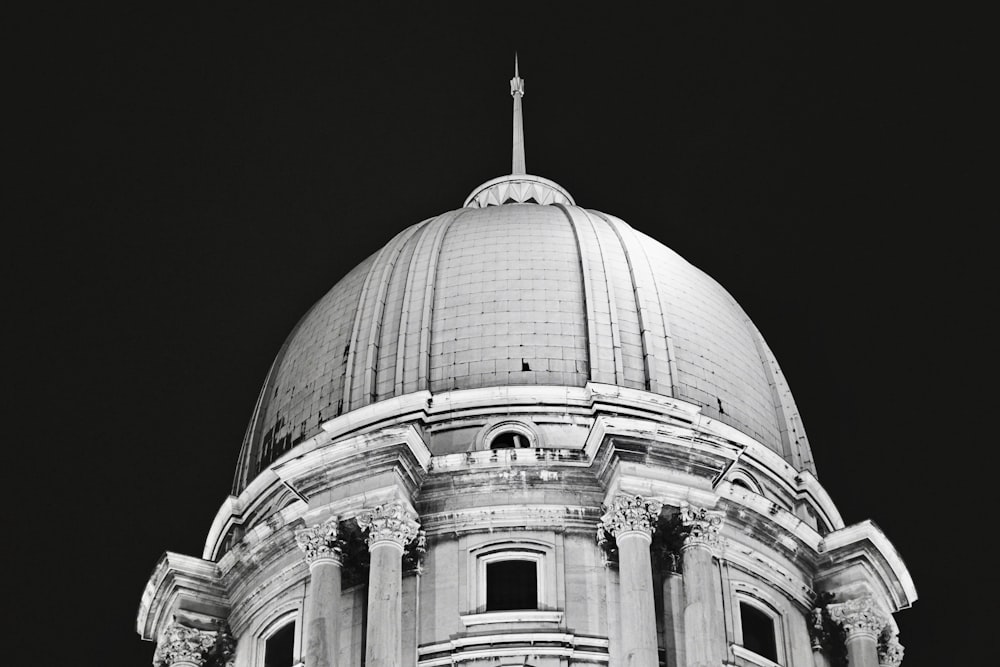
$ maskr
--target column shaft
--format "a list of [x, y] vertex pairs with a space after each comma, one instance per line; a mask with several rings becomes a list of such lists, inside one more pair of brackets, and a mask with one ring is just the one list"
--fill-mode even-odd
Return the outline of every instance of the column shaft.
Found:
[[690, 667], [717, 667], [723, 659], [722, 645], [723, 641], [719, 634], [720, 624], [722, 617], [716, 595], [715, 574], [710, 550], [702, 545], [684, 548], [682, 565], [685, 600], [684, 618], [685, 644], [687, 660]]
[[852, 667], [879, 667], [876, 640], [874, 636], [866, 633], [849, 634], [846, 642], [846, 646], [848, 655], [848, 664]]
[[623, 665], [627, 667], [658, 667], [657, 641], [650, 550], [650, 534], [645, 532], [630, 531], [618, 534], [621, 619]]
[[402, 577], [402, 547], [396, 543], [382, 541], [374, 544], [371, 548], [370, 571], [368, 595], [368, 605], [366, 667], [401, 667], [401, 631], [402, 617], [400, 596]]
[[663, 582], [663, 609], [664, 641], [667, 663], [672, 667], [686, 664], [684, 621], [684, 604], [683, 581], [682, 577], [679, 573], [671, 572], [665, 572]]
[[306, 667], [336, 667], [339, 658], [341, 583], [341, 568], [339, 562], [331, 558], [312, 563], [310, 569], [311, 577], [306, 598], [305, 612], [304, 643], [305, 647], [304, 656]]

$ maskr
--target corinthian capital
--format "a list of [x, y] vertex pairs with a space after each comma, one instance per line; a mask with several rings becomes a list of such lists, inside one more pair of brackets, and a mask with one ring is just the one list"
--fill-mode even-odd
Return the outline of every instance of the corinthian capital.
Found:
[[638, 533], [650, 538], [655, 530], [655, 525], [663, 503], [653, 499], [647, 499], [637, 495], [617, 494], [613, 499], [606, 512], [601, 518], [599, 534], [601, 529], [617, 538], [628, 533]]
[[898, 642], [898, 635], [894, 632], [887, 634], [884, 631], [878, 645], [878, 653], [879, 665], [882, 667], [899, 667], [903, 659], [904, 647]]
[[723, 521], [723, 513], [711, 511], [703, 508], [695, 508], [685, 503], [681, 505], [679, 513], [682, 525], [689, 530], [683, 541], [682, 550], [698, 546], [714, 549], [721, 547], [723, 538], [719, 535]]
[[309, 527], [295, 530], [295, 539], [298, 546], [304, 553], [306, 561], [311, 567], [315, 562], [332, 561], [339, 565], [341, 561], [341, 540], [338, 535], [338, 519], [334, 517], [322, 523]]
[[374, 548], [376, 544], [388, 542], [396, 545], [401, 549], [418, 535], [419, 527], [416, 517], [412, 515], [398, 502], [389, 502], [361, 512], [357, 517], [357, 523], [362, 530], [367, 531], [367, 541], [370, 549]]
[[889, 621], [870, 597], [861, 597], [852, 599], [842, 603], [835, 603], [828, 605], [828, 612], [832, 620], [840, 624], [846, 633], [848, 639], [857, 636], [868, 636], [875, 640]]
[[182, 625], [178, 623], [172, 623], [166, 630], [160, 638], [153, 659], [153, 667], [202, 667], [206, 662], [210, 652], [216, 644], [218, 633], [210, 631], [199, 630]]

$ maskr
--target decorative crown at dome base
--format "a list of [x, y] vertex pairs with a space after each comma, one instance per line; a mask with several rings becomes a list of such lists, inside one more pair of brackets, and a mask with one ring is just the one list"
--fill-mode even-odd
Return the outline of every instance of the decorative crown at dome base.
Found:
[[545, 205], [558, 204], [575, 205], [574, 199], [564, 188], [549, 179], [527, 174], [512, 174], [490, 180], [477, 187], [465, 200], [464, 207], [473, 208], [485, 208], [489, 206], [530, 203]]

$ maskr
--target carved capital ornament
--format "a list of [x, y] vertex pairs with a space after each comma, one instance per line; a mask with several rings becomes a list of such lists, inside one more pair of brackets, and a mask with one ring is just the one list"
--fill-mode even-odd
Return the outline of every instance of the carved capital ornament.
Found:
[[652, 499], [647, 499], [638, 495], [617, 494], [606, 508], [606, 512], [601, 518], [598, 530], [598, 541], [602, 540], [605, 533], [609, 533], [617, 539], [629, 534], [638, 534], [650, 540], [655, 529], [657, 519], [662, 508], [662, 502]]
[[419, 526], [416, 517], [412, 515], [397, 501], [383, 504], [362, 512], [357, 516], [356, 520], [360, 528], [367, 532], [367, 541], [370, 550], [381, 543], [390, 543], [401, 549], [418, 536]]
[[192, 666], [200, 667], [206, 663], [209, 653], [215, 645], [218, 637], [218, 632], [200, 630], [182, 625], [178, 623], [173, 623], [168, 627], [159, 640], [153, 659], [153, 667]]
[[306, 562], [311, 565], [322, 562], [333, 562], [337, 565], [341, 565], [341, 540], [338, 534], [339, 527], [337, 518], [333, 517], [322, 523], [309, 527], [295, 530], [295, 539], [298, 546], [304, 553]]
[[871, 597], [859, 597], [844, 602], [830, 604], [827, 608], [831, 619], [841, 625], [849, 640], [855, 637], [869, 637], [875, 640], [889, 621]]
[[682, 550], [697, 547], [703, 547], [713, 550], [719, 549], [725, 544], [720, 534], [724, 516], [722, 512], [716, 512], [701, 508], [695, 508], [685, 503], [681, 505], [679, 513], [682, 525], [689, 530], [683, 541]]
[[880, 641], [878, 647], [878, 653], [879, 665], [882, 667], [899, 667], [903, 660], [904, 648], [898, 640], [898, 635], [894, 632], [885, 637], [884, 641]]

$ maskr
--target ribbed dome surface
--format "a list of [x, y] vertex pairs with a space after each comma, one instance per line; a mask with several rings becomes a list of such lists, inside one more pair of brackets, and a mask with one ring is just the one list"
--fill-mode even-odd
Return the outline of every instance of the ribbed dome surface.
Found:
[[297, 324], [272, 365], [244, 443], [234, 488], [239, 491], [267, 464], [319, 430], [321, 422], [377, 401], [425, 389], [435, 392], [501, 385], [584, 385], [590, 381], [652, 391], [702, 406], [704, 414], [737, 428], [794, 462], [808, 445], [790, 392], [764, 339], [734, 299], [716, 282], [669, 249], [610, 215], [569, 205], [518, 204], [452, 211], [405, 229], [336, 284]]

